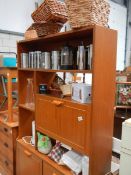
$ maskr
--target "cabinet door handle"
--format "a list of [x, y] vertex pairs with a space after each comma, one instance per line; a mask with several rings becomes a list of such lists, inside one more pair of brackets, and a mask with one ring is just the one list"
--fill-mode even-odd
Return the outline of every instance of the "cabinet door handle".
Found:
[[83, 117], [84, 116], [78, 116], [77, 120], [78, 118], [78, 122], [80, 122], [84, 120]]
[[8, 145], [5, 141], [4, 145], [7, 149], [8, 147]]
[[25, 150], [24, 149], [24, 153], [29, 157], [32, 155], [29, 151]]
[[53, 100], [52, 103], [53, 104], [57, 106], [59, 106], [63, 104], [63, 102], [59, 101]]
[[7, 167], [9, 165], [8, 161], [5, 160], [4, 162]]

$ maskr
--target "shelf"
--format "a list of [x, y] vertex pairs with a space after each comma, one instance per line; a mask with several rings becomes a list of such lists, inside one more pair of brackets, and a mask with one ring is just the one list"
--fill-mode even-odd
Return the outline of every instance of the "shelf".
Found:
[[36, 71], [43, 72], [65, 72], [78, 73], [92, 73], [92, 71], [90, 70], [53, 70], [49, 69], [51, 70], [41, 69], [36, 69]]
[[54, 34], [51, 34], [44, 37], [35, 38], [33, 39], [23, 40], [18, 42], [19, 46], [21, 44], [32, 44], [30, 45], [40, 42], [46, 42], [44, 43], [50, 42], [62, 40], [62, 41], [71, 40], [73, 38], [77, 39], [78, 38], [85, 37], [85, 35], [88, 37], [93, 36], [93, 30], [95, 29], [95, 25], [91, 25], [93, 26], [89, 26], [78, 30], [71, 30], [66, 32], [62, 32]]
[[35, 71], [35, 69], [27, 68], [18, 68], [18, 70], [23, 71]]
[[14, 110], [13, 113], [13, 122], [8, 122], [8, 111], [1, 111], [0, 114], [0, 122], [6, 124], [8, 126], [13, 128], [14, 127], [18, 127], [18, 111]]
[[131, 106], [117, 105], [119, 106], [115, 106], [115, 108], [127, 109], [131, 109]]
[[27, 149], [37, 156], [41, 158], [42, 160], [46, 162], [59, 171], [63, 174], [69, 175], [73, 175], [72, 174], [71, 170], [64, 166], [59, 165], [49, 158], [48, 156], [38, 152], [35, 148], [35, 147], [32, 146], [32, 145], [24, 143], [25, 142], [21, 139], [17, 140], [18, 143], [25, 147], [25, 149]]
[[131, 82], [116, 82], [116, 84], [120, 84], [131, 85]]
[[90, 70], [59, 70], [45, 69], [34, 69], [28, 68], [26, 69], [20, 68], [17, 70], [24, 71], [31, 71], [44, 72], [65, 72], [78, 73], [92, 73], [92, 71]]
[[33, 112], [35, 111], [35, 108], [28, 107], [24, 104], [19, 104], [19, 107], [30, 111]]

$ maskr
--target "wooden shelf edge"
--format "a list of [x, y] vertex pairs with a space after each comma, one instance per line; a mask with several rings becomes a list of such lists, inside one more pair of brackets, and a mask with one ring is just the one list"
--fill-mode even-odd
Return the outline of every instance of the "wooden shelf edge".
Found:
[[45, 69], [38, 69], [28, 68], [22, 69], [24, 68], [18, 68], [18, 70], [23, 71], [30, 71], [43, 72], [65, 72], [78, 73], [90, 73], [91, 75], [92, 71], [93, 70], [59, 70]]
[[128, 84], [126, 85], [131, 85], [131, 82], [118, 82], [117, 80], [116, 84], [126, 84], [124, 85]]
[[35, 69], [27, 68], [18, 68], [18, 71], [35, 71]]
[[34, 154], [39, 157], [44, 161], [46, 162], [59, 171], [64, 174], [68, 175], [72, 175], [71, 170], [70, 171], [67, 167], [59, 165], [48, 157], [48, 156], [41, 153], [36, 150], [35, 147], [32, 146], [32, 145], [24, 143], [25, 142], [21, 139], [18, 139], [17, 142], [29, 150]]
[[77, 101], [71, 99], [71, 97], [67, 97], [61, 98], [53, 96], [49, 94], [44, 95], [46, 94], [42, 94], [36, 93], [36, 96], [40, 96], [38, 97], [42, 96], [40, 97], [51, 98], [53, 101], [55, 99], [59, 101], [59, 100], [65, 102], [69, 103], [67, 102], [69, 102], [75, 105], [78, 105], [84, 108], [85, 110], [87, 107], [90, 108], [92, 103], [91, 102], [89, 103], [81, 103]]
[[24, 104], [19, 104], [19, 107], [30, 111], [33, 112], [35, 111], [35, 108], [30, 108], [28, 107]]
[[127, 109], [131, 109], [131, 106], [118, 105], [114, 107], [116, 108]]

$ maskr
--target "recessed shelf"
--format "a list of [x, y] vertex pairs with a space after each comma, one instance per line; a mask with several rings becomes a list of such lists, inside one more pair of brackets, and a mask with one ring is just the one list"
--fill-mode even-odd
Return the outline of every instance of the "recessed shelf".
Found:
[[19, 107], [30, 111], [33, 112], [35, 111], [35, 108], [26, 106], [25, 104], [19, 104]]

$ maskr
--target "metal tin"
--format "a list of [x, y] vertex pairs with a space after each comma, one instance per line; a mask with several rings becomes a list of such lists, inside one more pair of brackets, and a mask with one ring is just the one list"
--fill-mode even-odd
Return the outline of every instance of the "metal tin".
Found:
[[51, 61], [50, 58], [51, 60], [50, 56], [50, 52], [45, 52], [45, 69], [50, 69], [51, 67]]
[[21, 53], [21, 68], [28, 68], [28, 53]]
[[60, 52], [58, 51], [52, 51], [52, 61], [51, 59], [52, 63], [51, 68], [55, 70], [59, 70], [60, 68]]

